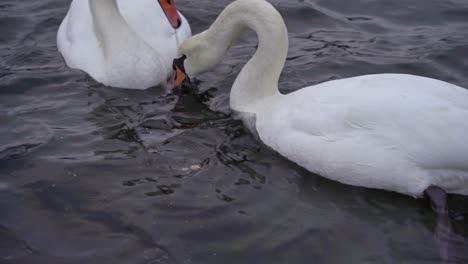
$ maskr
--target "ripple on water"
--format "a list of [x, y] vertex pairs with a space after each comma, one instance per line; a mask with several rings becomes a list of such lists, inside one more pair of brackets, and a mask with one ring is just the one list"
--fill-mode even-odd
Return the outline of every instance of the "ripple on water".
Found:
[[[254, 34], [247, 34], [233, 46], [220, 66], [199, 78], [197, 91], [174, 96], [159, 87], [141, 91], [104, 87], [79, 71], [67, 68], [55, 47], [55, 34], [70, 2], [47, 0], [25, 1], [5, 0], [0, 3], [0, 156], [0, 260], [14, 263], [204, 263], [440, 263], [439, 246], [434, 238], [435, 219], [425, 202], [396, 194], [350, 187], [329, 181], [305, 171], [264, 146], [233, 117], [229, 107], [229, 90], [239, 71], [255, 51], [258, 42]], [[280, 83], [281, 90], [286, 93], [328, 80], [372, 73], [395, 72], [418, 74], [448, 81], [468, 87], [468, 25], [465, 18], [466, 2], [458, 0], [370, 1], [306, 0], [271, 0], [285, 18], [290, 34], [290, 51]], [[196, 33], [206, 29], [230, 0], [177, 1]], [[458, 263], [466, 263], [468, 259], [463, 242], [468, 236], [467, 198], [455, 196], [450, 199], [453, 228], [460, 237], [447, 242]]]
[[0, 138], [0, 160], [17, 157], [24, 155], [46, 143], [53, 137], [53, 133], [49, 127], [36, 121], [23, 120], [19, 119], [8, 119], [2, 121], [2, 126], [0, 126], [0, 134], [2, 135]]

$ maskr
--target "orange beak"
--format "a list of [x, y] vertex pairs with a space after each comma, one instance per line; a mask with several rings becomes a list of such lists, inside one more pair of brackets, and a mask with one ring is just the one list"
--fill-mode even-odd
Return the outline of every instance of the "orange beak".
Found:
[[174, 80], [173, 78], [173, 83], [174, 87], [179, 87], [183, 85], [185, 83], [190, 83], [190, 79], [188, 75], [186, 74], [185, 69], [184, 63], [187, 58], [188, 57], [184, 55], [179, 58], [174, 59], [173, 64], [173, 69], [175, 73]]
[[174, 67], [175, 69], [175, 76], [173, 84], [174, 84], [174, 87], [178, 87], [182, 85], [182, 83], [186, 80], [187, 76], [184, 71], [179, 68], [180, 67], [175, 65]]
[[181, 18], [178, 13], [176, 7], [174, 3], [174, 0], [158, 0], [159, 3], [164, 12], [172, 27], [175, 29], [179, 28], [181, 26], [182, 22]]

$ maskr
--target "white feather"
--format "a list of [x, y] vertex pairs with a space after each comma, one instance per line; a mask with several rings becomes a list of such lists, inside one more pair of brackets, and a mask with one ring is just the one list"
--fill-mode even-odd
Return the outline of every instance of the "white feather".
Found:
[[73, 0], [70, 8], [58, 31], [57, 40], [58, 48], [69, 67], [85, 71], [96, 80], [106, 85], [123, 88], [144, 89], [157, 85], [166, 80], [171, 69], [172, 59], [176, 56], [178, 45], [191, 35], [190, 27], [185, 18], [181, 15], [182, 25], [179, 29], [174, 30], [166, 17], [157, 0]]

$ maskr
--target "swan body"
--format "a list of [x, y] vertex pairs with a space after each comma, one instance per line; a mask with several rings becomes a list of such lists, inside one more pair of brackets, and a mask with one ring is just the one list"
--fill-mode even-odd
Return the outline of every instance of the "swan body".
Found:
[[437, 186], [449, 193], [468, 195], [468, 145], [464, 141], [468, 133], [468, 90], [439, 80], [404, 74], [376, 74], [331, 81], [309, 87], [284, 95], [278, 91], [278, 80], [286, 59], [288, 47], [287, 29], [280, 15], [270, 4], [263, 0], [238, 0], [229, 5], [208, 30], [185, 41], [179, 49], [179, 55], [185, 55], [185, 73], [190, 76], [197, 75], [216, 65], [234, 40], [246, 29], [253, 29], [259, 37], [259, 46], [254, 56], [244, 67], [231, 88], [230, 106], [259, 137], [261, 141], [288, 159], [313, 172], [330, 179], [351, 185], [393, 191], [420, 198], [428, 187]]
[[390, 190], [413, 196], [421, 196], [429, 186], [436, 185], [451, 193], [468, 195], [468, 146], [462, 142], [468, 131], [468, 92], [456, 86], [432, 79], [409, 75], [393, 74], [377, 74], [333, 81], [309, 87], [287, 95], [271, 97], [255, 107], [256, 128], [261, 140], [284, 156], [311, 171], [337, 181], [351, 185]]
[[106, 85], [123, 88], [144, 89], [157, 85], [166, 80], [171, 70], [172, 58], [176, 55], [179, 44], [191, 35], [191, 31], [186, 19], [179, 13], [182, 20], [181, 26], [177, 29], [173, 28], [157, 0], [140, 0], [136, 1], [120, 0], [73, 0], [69, 10], [60, 26], [57, 37], [58, 49], [69, 67], [83, 70], [96, 80]]

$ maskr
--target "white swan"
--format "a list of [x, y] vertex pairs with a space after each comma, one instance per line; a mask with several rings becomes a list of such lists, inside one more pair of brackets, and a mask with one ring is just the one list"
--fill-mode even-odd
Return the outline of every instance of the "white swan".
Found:
[[369, 75], [327, 82], [284, 95], [278, 91], [278, 80], [284, 65], [288, 50], [288, 38], [286, 26], [280, 15], [270, 4], [263, 0], [238, 0], [228, 6], [209, 29], [186, 40], [179, 49], [179, 55], [184, 55], [173, 63], [177, 73], [177, 85], [184, 79], [182, 75], [195, 76], [217, 65], [234, 40], [246, 29], [252, 29], [257, 33], [259, 40], [258, 50], [242, 70], [233, 85], [230, 96], [230, 107], [239, 113], [249, 128], [255, 131], [264, 143], [284, 156], [307, 169], [324, 177], [347, 184], [393, 191], [419, 198], [425, 193], [432, 197], [437, 206], [437, 197], [444, 198], [442, 189], [449, 193], [468, 195], [468, 145], [465, 141], [468, 135], [468, 91], [460, 87], [434, 79], [402, 74], [387, 74]]
[[70, 8], [58, 31], [57, 40], [58, 48], [69, 67], [83, 70], [96, 80], [106, 85], [123, 88], [144, 89], [157, 85], [166, 80], [171, 68], [172, 59], [176, 54], [180, 43], [191, 35], [190, 26], [186, 20], [175, 8], [173, 0], [74, 0], [71, 4]]

